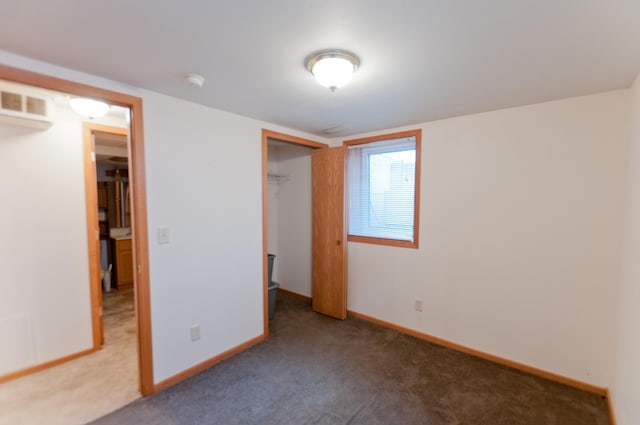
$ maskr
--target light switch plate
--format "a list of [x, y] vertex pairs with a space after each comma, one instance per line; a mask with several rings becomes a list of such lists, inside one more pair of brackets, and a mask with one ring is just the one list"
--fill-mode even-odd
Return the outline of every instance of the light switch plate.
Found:
[[201, 338], [200, 329], [200, 325], [198, 324], [194, 325], [190, 328], [190, 333], [191, 341], [194, 342], [200, 339]]
[[165, 226], [161, 226], [157, 228], [157, 232], [158, 244], [167, 244], [170, 242], [169, 229], [169, 228]]

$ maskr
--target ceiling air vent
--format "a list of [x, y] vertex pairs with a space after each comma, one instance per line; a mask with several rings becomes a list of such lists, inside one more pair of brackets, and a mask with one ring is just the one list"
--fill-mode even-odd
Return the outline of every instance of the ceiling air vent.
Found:
[[0, 84], [0, 122], [8, 124], [40, 129], [47, 129], [53, 124], [52, 115], [52, 99], [45, 96], [24, 93], [21, 89], [12, 87], [6, 88]]
[[348, 128], [342, 125], [337, 126], [320, 130], [325, 134], [328, 135], [336, 135], [340, 133], [347, 132], [345, 131], [349, 130]]

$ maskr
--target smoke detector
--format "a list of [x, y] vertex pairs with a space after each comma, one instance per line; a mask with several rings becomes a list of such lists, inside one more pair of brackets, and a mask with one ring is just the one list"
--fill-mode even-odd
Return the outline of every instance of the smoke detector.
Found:
[[205, 82], [205, 78], [202, 76], [198, 74], [187, 74], [183, 77], [191, 87], [198, 88], [202, 88]]

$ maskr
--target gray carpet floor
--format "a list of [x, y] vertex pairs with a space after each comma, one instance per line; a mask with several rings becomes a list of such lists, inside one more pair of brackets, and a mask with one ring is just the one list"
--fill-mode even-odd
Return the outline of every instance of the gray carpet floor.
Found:
[[312, 312], [306, 302], [279, 293], [275, 317], [270, 326], [270, 336], [268, 340], [154, 396], [136, 401], [96, 421], [94, 425], [146, 424], [150, 425], [243, 424], [347, 424], [351, 425], [400, 424], [457, 425], [467, 424], [552, 425], [609, 425], [606, 403], [601, 397], [445, 348], [353, 318], [339, 321]]

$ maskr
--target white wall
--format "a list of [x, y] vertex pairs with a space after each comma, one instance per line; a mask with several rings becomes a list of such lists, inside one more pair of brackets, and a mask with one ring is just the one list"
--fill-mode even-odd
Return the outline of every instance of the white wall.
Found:
[[293, 145], [279, 148], [279, 157], [278, 166], [279, 172], [288, 176], [288, 180], [280, 184], [278, 188], [278, 256], [276, 260], [276, 269], [278, 273], [278, 281], [282, 288], [307, 296], [311, 296], [312, 254], [312, 187], [311, 158], [312, 148]]
[[57, 110], [55, 123], [49, 130], [42, 131], [0, 124], [0, 187], [2, 235], [0, 239], [0, 268], [2, 275], [0, 282], [0, 323], [0, 376], [91, 348], [92, 344], [84, 178], [81, 121], [78, 115], [69, 110]]
[[[147, 170], [148, 212], [150, 235], [151, 282], [154, 364], [158, 381], [210, 357], [262, 334], [262, 238], [260, 123], [158, 94], [145, 93], [145, 133]], [[171, 244], [157, 245], [155, 238], [157, 226], [167, 226], [170, 231]], [[189, 328], [196, 323], [201, 326], [202, 339], [195, 344], [189, 341]]]
[[617, 419], [618, 425], [632, 425], [640, 423], [640, 260], [640, 101], [640, 74], [636, 79], [631, 92], [631, 116], [632, 122], [631, 145], [629, 160], [630, 165], [629, 169], [624, 248], [622, 259], [622, 271], [617, 322], [617, 341], [613, 361], [614, 375], [611, 393]]
[[[147, 190], [154, 380], [159, 382], [261, 334], [263, 329], [262, 282], [262, 214], [261, 129], [266, 128], [300, 137], [318, 139], [307, 134], [216, 110], [108, 80], [0, 51], [0, 63], [142, 97], [143, 101], [146, 157], [145, 161]], [[159, 246], [156, 241], [157, 226], [169, 226], [171, 243]], [[195, 343], [190, 343], [189, 330], [194, 323], [201, 326], [202, 339]]]
[[[628, 111], [629, 90], [623, 90], [421, 124], [423, 135], [420, 224], [420, 246], [418, 250], [354, 243], [348, 244], [348, 305], [349, 309], [499, 356], [596, 385], [610, 385], [610, 353], [616, 304], [629, 126]], [[424, 313], [414, 312], [414, 299], [424, 299]]]
[[[598, 385], [608, 386], [620, 250], [629, 124], [628, 91], [618, 91], [423, 124], [423, 159], [420, 250], [349, 243], [349, 308], [478, 349]], [[264, 127], [307, 138], [319, 138], [0, 51], [0, 63], [143, 97], [144, 110], [153, 337], [154, 374], [156, 383], [262, 333], [262, 266], [260, 129]], [[170, 227], [171, 244], [156, 245], [156, 228], [161, 225]], [[619, 382], [619, 406], [628, 405], [624, 394], [637, 394], [637, 387]], [[189, 343], [189, 326], [201, 324], [202, 341]], [[47, 241], [21, 238], [22, 248], [30, 250]], [[412, 310], [414, 297], [424, 298], [425, 310], [421, 315]], [[15, 272], [34, 273], [31, 262], [19, 265]], [[77, 167], [71, 165], [59, 172], [78, 175]], [[18, 293], [15, 281], [9, 283], [9, 293]], [[65, 238], [78, 243], [79, 235]], [[634, 330], [622, 328], [622, 336]]]
[[[262, 252], [262, 191], [261, 130], [267, 128], [307, 138], [309, 135], [147, 91], [143, 92], [151, 272], [151, 301], [155, 381], [160, 381], [263, 333]], [[158, 246], [155, 237], [158, 226], [167, 226], [170, 231], [171, 244]], [[189, 342], [190, 327], [197, 324], [201, 326], [202, 339], [195, 343]]]

